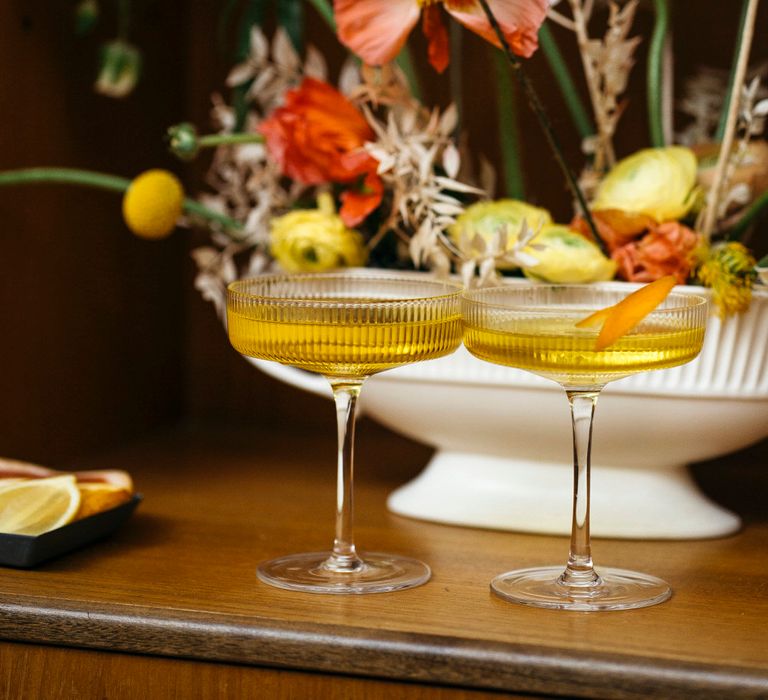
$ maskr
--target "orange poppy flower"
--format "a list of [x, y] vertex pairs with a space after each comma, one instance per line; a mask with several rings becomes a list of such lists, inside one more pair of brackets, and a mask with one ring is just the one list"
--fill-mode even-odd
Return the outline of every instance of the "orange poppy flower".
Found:
[[[421, 16], [423, 31], [428, 41], [428, 54], [431, 65], [441, 73], [449, 63], [449, 47], [448, 34], [442, 20], [440, 5], [459, 22], [494, 45], [501, 45], [478, 0], [333, 0], [339, 40], [370, 65], [379, 65], [395, 59]], [[538, 46], [538, 31], [545, 18], [548, 7], [548, 0], [488, 0], [488, 4], [513, 52], [521, 56], [530, 57]]]
[[274, 110], [270, 116], [258, 126], [263, 135], [270, 155], [288, 177], [305, 184], [350, 183], [362, 180], [361, 191], [349, 190], [343, 194], [340, 215], [347, 226], [355, 226], [377, 207], [382, 198], [383, 188], [376, 172], [379, 163], [363, 149], [365, 143], [376, 138], [366, 119], [349, 100], [329, 84], [312, 78], [305, 78], [299, 87], [286, 93], [284, 105]]

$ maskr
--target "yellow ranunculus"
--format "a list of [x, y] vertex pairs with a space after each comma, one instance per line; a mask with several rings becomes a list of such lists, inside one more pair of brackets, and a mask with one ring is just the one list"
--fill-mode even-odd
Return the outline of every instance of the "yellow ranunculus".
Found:
[[579, 284], [613, 279], [617, 267], [614, 261], [605, 257], [596, 244], [565, 226], [556, 224], [544, 227], [539, 234], [535, 236], [523, 252], [537, 259], [539, 264], [524, 269], [525, 275], [530, 278], [558, 284]]
[[183, 210], [184, 190], [178, 178], [167, 170], [153, 169], [140, 174], [133, 180], [124, 194], [122, 206], [124, 220], [129, 229], [139, 237], [150, 239], [164, 238], [172, 232]]
[[[548, 211], [515, 199], [500, 199], [502, 200], [477, 202], [468, 207], [448, 230], [449, 235], [457, 246], [462, 247], [462, 243], [470, 244], [477, 233], [488, 243], [500, 229], [507, 232], [507, 250], [513, 246], [519, 235], [523, 220], [534, 230], [552, 223], [552, 218]], [[515, 267], [511, 263], [506, 267]]]
[[347, 228], [341, 219], [335, 212], [331, 197], [326, 193], [318, 196], [318, 209], [293, 211], [272, 220], [270, 234], [270, 253], [287, 272], [316, 271], [323, 271], [341, 267], [364, 265], [367, 259], [367, 253], [362, 235], [358, 232]]
[[648, 215], [660, 223], [679, 219], [687, 214], [695, 200], [695, 187], [697, 172], [697, 161], [693, 151], [685, 147], [672, 146], [663, 148], [650, 148], [641, 150], [617, 163], [600, 183], [592, 209], [596, 211], [612, 209]]

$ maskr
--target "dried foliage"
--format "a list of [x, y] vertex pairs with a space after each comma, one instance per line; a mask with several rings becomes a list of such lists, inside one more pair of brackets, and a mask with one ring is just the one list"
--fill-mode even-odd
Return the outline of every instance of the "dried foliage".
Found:
[[[676, 105], [677, 110], [684, 118], [684, 127], [676, 133], [675, 141], [681, 145], [694, 146], [713, 141], [724, 103], [724, 98], [727, 93], [728, 83], [728, 71], [705, 66], [701, 66], [696, 73], [684, 82], [682, 94]], [[768, 89], [762, 84], [768, 76], [768, 62], [751, 68], [748, 77], [748, 85], [754, 84], [755, 79], [759, 79], [756, 93], [753, 99], [758, 100], [768, 97]], [[764, 127], [753, 132], [753, 136], [758, 136], [764, 131]]]
[[586, 152], [594, 155], [594, 168], [599, 172], [615, 163], [615, 157], [612, 140], [619, 120], [626, 104], [620, 97], [626, 89], [631, 69], [634, 64], [634, 53], [640, 41], [640, 37], [628, 38], [639, 0], [632, 0], [620, 8], [615, 2], [609, 2], [609, 15], [606, 33], [602, 39], [590, 39], [588, 33], [588, 24], [592, 10], [592, 3], [579, 0], [569, 0], [573, 17], [567, 25], [576, 35], [598, 132], [595, 139], [587, 140], [584, 146]]
[[464, 209], [456, 194], [482, 194], [482, 190], [456, 180], [460, 166], [460, 154], [451, 137], [456, 125], [457, 113], [455, 107], [451, 106], [441, 114], [437, 110], [427, 113], [419, 107], [401, 105], [388, 112], [385, 123], [376, 119], [368, 105], [363, 105], [364, 112], [377, 137], [376, 141], [367, 145], [366, 149], [380, 163], [378, 171], [392, 200], [389, 211], [372, 243], [384, 232], [392, 230], [407, 244], [410, 257], [416, 267], [426, 265], [442, 272], [449, 271], [451, 254], [461, 258], [444, 233]]
[[509, 231], [505, 228], [499, 228], [489, 240], [478, 234], [470, 237], [462, 233], [457, 245], [464, 260], [460, 270], [462, 281], [467, 288], [475, 286], [485, 286], [498, 282], [500, 278], [499, 269], [512, 267], [532, 268], [539, 264], [538, 260], [526, 250], [543, 250], [544, 246], [534, 241], [541, 229], [533, 230], [524, 219], [513, 245], [509, 247]]
[[[459, 178], [463, 160], [452, 137], [457, 125], [457, 108], [428, 111], [414, 98], [401, 71], [394, 64], [381, 68], [361, 67], [349, 60], [341, 70], [338, 89], [359, 107], [376, 135], [364, 148], [379, 162], [377, 173], [384, 184], [386, 194], [378, 228], [367, 233], [369, 248], [376, 246], [384, 235], [394, 231], [403, 251], [416, 267], [425, 267], [448, 274], [452, 261], [462, 261], [465, 255], [450, 240], [445, 231], [463, 210], [462, 198], [484, 196], [484, 190]], [[241, 274], [262, 271], [272, 264], [268, 250], [270, 220], [300, 205], [300, 200], [310, 194], [305, 186], [284, 177], [261, 144], [218, 147], [207, 180], [213, 192], [202, 197], [207, 206], [245, 224], [241, 238], [233, 239], [230, 233], [213, 233], [212, 244], [192, 252], [198, 267], [196, 286], [223, 314], [226, 284]], [[271, 44], [257, 27], [251, 33], [250, 56], [231, 70], [226, 83], [231, 86], [249, 84], [246, 96], [249, 105], [247, 131], [256, 131], [258, 124], [280, 105], [286, 91], [297, 86], [306, 75], [324, 80], [326, 73], [324, 61], [316, 49], [310, 48], [303, 63], [283, 31], [278, 30]], [[214, 97], [212, 117], [220, 132], [232, 132], [236, 121], [233, 111], [219, 96]]]

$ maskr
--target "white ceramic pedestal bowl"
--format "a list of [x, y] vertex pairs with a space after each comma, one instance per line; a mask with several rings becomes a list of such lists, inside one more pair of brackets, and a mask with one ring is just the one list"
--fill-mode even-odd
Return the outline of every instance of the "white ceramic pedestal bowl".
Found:
[[[526, 372], [489, 364], [472, 357], [462, 346], [454, 355], [389, 371], [369, 379], [362, 394], [361, 407], [368, 416], [399, 433], [437, 448], [433, 458], [417, 478], [397, 489], [387, 500], [390, 510], [400, 515], [451, 524], [551, 534], [567, 534], [570, 530], [573, 473], [570, 416], [564, 392], [558, 385]], [[724, 536], [740, 528], [740, 518], [703, 496], [691, 478], [685, 465], [736, 451], [768, 436], [768, 290], [758, 289], [749, 312], [723, 321], [712, 315], [701, 355], [686, 366], [636, 375], [607, 385], [598, 402], [593, 436], [591, 532], [605, 537], [690, 539]], [[331, 396], [324, 378], [271, 363], [253, 360], [263, 370], [293, 384]], [[702, 287], [678, 287], [676, 291], [704, 294]]]

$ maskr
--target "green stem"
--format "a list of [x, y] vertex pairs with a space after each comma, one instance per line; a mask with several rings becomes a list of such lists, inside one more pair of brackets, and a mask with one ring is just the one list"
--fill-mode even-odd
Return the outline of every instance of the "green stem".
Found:
[[[0, 186], [28, 185], [52, 183], [78, 185], [85, 186], [122, 193], [129, 187], [132, 181], [126, 178], [98, 172], [71, 168], [41, 167], [0, 172]], [[184, 211], [236, 231], [242, 231], [242, 224], [221, 213], [209, 209], [195, 200], [185, 198], [183, 205]]]
[[130, 184], [130, 180], [122, 177], [91, 171], [66, 168], [42, 167], [0, 172], [0, 186], [27, 184], [57, 183], [83, 185], [118, 192], [124, 192]]
[[520, 133], [517, 115], [516, 95], [510, 77], [505, 56], [499, 51], [492, 47], [494, 69], [496, 78], [497, 96], [497, 113], [499, 136], [499, 143], [503, 160], [505, 191], [506, 196], [518, 199], [525, 199], [525, 184], [521, 168], [522, 163], [520, 143]]
[[402, 70], [407, 80], [411, 93], [416, 100], [422, 101], [422, 93], [419, 79], [415, 67], [411, 51], [407, 44], [405, 44], [398, 55], [395, 60], [400, 69]]
[[539, 33], [539, 43], [546, 59], [554, 75], [564, 99], [568, 110], [580, 137], [584, 139], [595, 135], [595, 127], [586, 109], [577, 89], [567, 65], [551, 32], [547, 23], [541, 26]]
[[748, 14], [749, 0], [742, 0], [738, 29], [729, 79], [721, 114], [714, 137], [714, 143], [721, 143], [725, 134], [730, 103], [734, 99], [738, 100], [739, 92], [741, 89], [741, 85], [736, 85], [736, 77], [737, 67], [745, 30]]
[[768, 191], [761, 194], [750, 206], [742, 217], [730, 231], [727, 237], [730, 240], [740, 240], [751, 225], [757, 221], [760, 217], [768, 211]]
[[667, 0], [654, 0], [655, 22], [650, 44], [647, 65], [647, 99], [651, 146], [656, 147], [662, 147], [666, 145], [664, 133], [662, 86], [663, 59], [665, 39], [668, 30], [669, 14]]
[[303, 0], [278, 0], [277, 5], [277, 9], [278, 23], [287, 33], [295, 50], [300, 53], [303, 49], [304, 41], [304, 9]]
[[197, 143], [199, 148], [206, 148], [215, 147], [223, 145], [233, 145], [253, 143], [264, 143], [264, 138], [261, 134], [247, 133], [231, 133], [227, 134], [211, 134], [199, 137]]
[[239, 222], [226, 215], [210, 209], [194, 199], [185, 198], [183, 204], [184, 211], [192, 215], [211, 222], [216, 223], [227, 229], [237, 232], [242, 232], [244, 226]]
[[332, 31], [336, 32], [336, 26], [334, 14], [332, 6], [325, 0], [307, 0], [316, 10], [326, 22]]
[[582, 213], [596, 242], [607, 255], [605, 244], [600, 237], [584, 195], [573, 172], [566, 162], [561, 145], [537, 93], [522, 67], [522, 63], [512, 51], [495, 16], [489, 6], [487, 0], [479, 0], [484, 12], [498, 39], [511, 66], [514, 70], [528, 100], [530, 106], [537, 118], [558, 163], [574, 196], [577, 200]]

